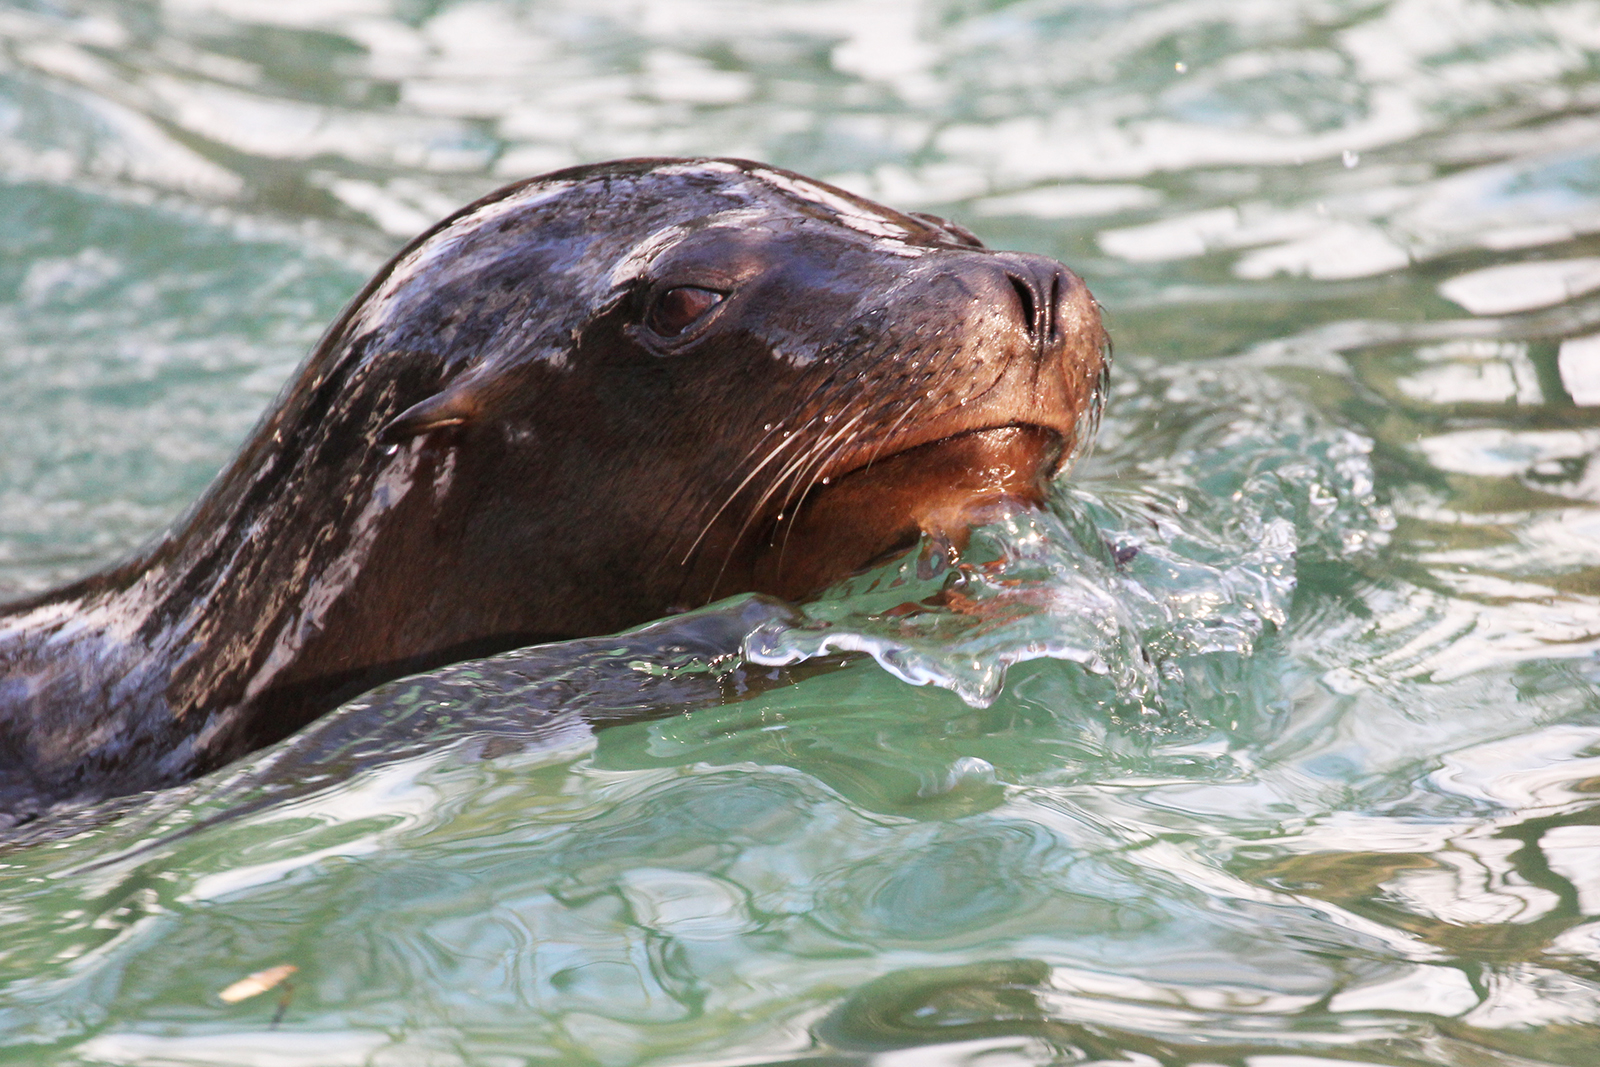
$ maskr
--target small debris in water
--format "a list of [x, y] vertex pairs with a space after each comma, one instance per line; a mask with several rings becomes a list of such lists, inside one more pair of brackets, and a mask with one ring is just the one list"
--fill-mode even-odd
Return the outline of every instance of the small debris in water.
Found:
[[223, 1003], [232, 1004], [261, 994], [273, 989], [298, 970], [297, 965], [283, 964], [253, 973], [223, 989], [217, 996]]

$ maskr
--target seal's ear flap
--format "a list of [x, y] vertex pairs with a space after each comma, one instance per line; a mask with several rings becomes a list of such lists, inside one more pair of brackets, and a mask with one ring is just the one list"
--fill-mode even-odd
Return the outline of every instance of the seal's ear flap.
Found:
[[389, 442], [397, 442], [444, 428], [464, 425], [474, 420], [483, 408], [480, 383], [468, 378], [462, 378], [452, 383], [440, 392], [406, 409], [387, 424], [379, 434], [382, 439]]

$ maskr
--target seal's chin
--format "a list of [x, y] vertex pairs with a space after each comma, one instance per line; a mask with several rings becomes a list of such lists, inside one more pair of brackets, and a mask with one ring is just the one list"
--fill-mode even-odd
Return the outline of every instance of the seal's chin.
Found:
[[760, 585], [790, 599], [802, 598], [891, 552], [904, 550], [925, 533], [962, 548], [970, 529], [1021, 503], [1037, 505], [1044, 500], [1050, 477], [1062, 459], [1065, 442], [1058, 431], [1035, 425], [1011, 425], [960, 433], [880, 458], [815, 486], [798, 512], [775, 526], [771, 545], [756, 562]]

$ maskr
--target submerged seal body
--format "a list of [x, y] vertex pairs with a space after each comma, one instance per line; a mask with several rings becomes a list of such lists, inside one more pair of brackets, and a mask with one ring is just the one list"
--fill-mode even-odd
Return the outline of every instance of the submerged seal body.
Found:
[[1010, 496], [1037, 501], [1048, 478], [1083, 441], [1097, 411], [1107, 347], [1095, 304], [1076, 275], [1045, 257], [989, 251], [958, 226], [892, 210], [788, 172], [745, 161], [653, 159], [580, 167], [513, 185], [464, 208], [410, 244], [354, 299], [228, 469], [184, 519], [137, 558], [80, 582], [0, 609], [0, 811], [19, 812], [179, 783], [282, 737], [356, 693], [404, 673], [537, 641], [605, 633], [739, 591], [803, 597], [928, 531], [958, 530], [988, 503]]

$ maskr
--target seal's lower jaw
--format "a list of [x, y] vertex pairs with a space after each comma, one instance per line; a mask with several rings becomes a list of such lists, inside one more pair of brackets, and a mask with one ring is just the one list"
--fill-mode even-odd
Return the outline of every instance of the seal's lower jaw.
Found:
[[774, 526], [770, 545], [757, 557], [755, 577], [759, 588], [790, 599], [800, 599], [839, 580], [891, 552], [906, 549], [924, 533], [963, 547], [970, 529], [1019, 504], [1041, 504], [1050, 478], [1062, 459], [1065, 444], [1059, 432], [1039, 426], [1017, 425], [965, 432], [890, 455], [839, 476], [812, 490], [799, 512]]

